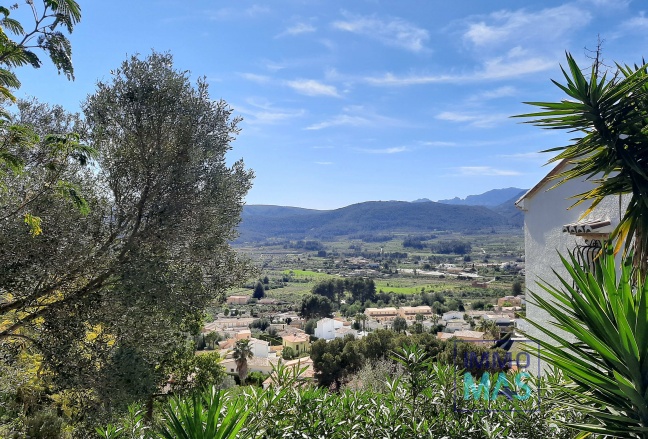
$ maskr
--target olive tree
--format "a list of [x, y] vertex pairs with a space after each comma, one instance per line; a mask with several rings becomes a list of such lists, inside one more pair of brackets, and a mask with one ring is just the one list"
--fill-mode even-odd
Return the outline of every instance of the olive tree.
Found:
[[[84, 187], [87, 210], [69, 209], [70, 199], [51, 191], [32, 202], [31, 209], [50, 224], [51, 231], [32, 237], [23, 233], [25, 222], [16, 215], [0, 223], [0, 342], [27, 340], [42, 353], [45, 366], [51, 370], [59, 386], [93, 390], [105, 407], [111, 407], [116, 396], [125, 401], [153, 394], [166, 379], [181, 356], [192, 354], [185, 335], [198, 330], [203, 308], [213, 300], [222, 299], [226, 289], [243, 281], [250, 273], [250, 267], [228, 244], [235, 236], [244, 197], [250, 187], [253, 174], [240, 161], [228, 166], [226, 156], [239, 130], [231, 108], [223, 101], [212, 101], [204, 79], [191, 84], [188, 73], [174, 69], [171, 55], [154, 53], [144, 59], [134, 55], [113, 72], [111, 80], [98, 83], [96, 92], [83, 104], [88, 142], [99, 152], [94, 169], [66, 165], [67, 180]], [[6, 197], [19, 197], [22, 186], [16, 181], [8, 186]], [[26, 178], [40, 178], [30, 172]]]

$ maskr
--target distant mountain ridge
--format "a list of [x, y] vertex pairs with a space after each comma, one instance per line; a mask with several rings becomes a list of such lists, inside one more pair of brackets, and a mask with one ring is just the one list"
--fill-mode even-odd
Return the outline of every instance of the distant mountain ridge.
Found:
[[[491, 203], [489, 207], [460, 203], [447, 203], [435, 202], [424, 199], [415, 202], [393, 201], [372, 201], [359, 203], [333, 210], [318, 210], [293, 207], [266, 205], [247, 205], [243, 207], [242, 219], [239, 229], [240, 237], [235, 241], [239, 243], [266, 240], [270, 238], [281, 239], [330, 239], [343, 236], [386, 235], [393, 233], [428, 233], [436, 231], [446, 231], [472, 233], [511, 230], [519, 230], [522, 224], [522, 214], [512, 205], [521, 189], [510, 188], [501, 190], [490, 191], [485, 194], [466, 197], [466, 202], [473, 203]], [[503, 204], [496, 201], [511, 193], [516, 195], [505, 200]]]
[[457, 205], [477, 205], [491, 207], [495, 207], [507, 202], [512, 199], [516, 200], [524, 194], [528, 190], [511, 187], [510, 188], [500, 189], [494, 189], [478, 195], [469, 195], [464, 199], [457, 197], [452, 199], [438, 200], [438, 203]]

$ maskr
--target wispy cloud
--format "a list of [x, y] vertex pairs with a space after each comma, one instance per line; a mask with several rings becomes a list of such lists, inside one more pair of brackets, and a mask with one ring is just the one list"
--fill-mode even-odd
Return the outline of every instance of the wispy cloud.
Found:
[[308, 130], [319, 130], [332, 127], [341, 126], [352, 126], [354, 127], [367, 126], [371, 125], [371, 121], [369, 119], [359, 116], [355, 116], [346, 114], [342, 114], [333, 117], [325, 121], [311, 125], [305, 128]]
[[627, 28], [632, 28], [645, 30], [648, 26], [648, 17], [645, 16], [645, 12], [641, 11], [638, 16], [632, 18], [624, 22], [622, 27]]
[[484, 47], [489, 48], [503, 44], [513, 43], [518, 45], [525, 41], [550, 43], [563, 38], [567, 34], [588, 24], [592, 18], [592, 14], [585, 8], [581, 8], [573, 4], [568, 3], [557, 7], [547, 8], [537, 11], [530, 11], [523, 9], [513, 11], [505, 10], [494, 12], [476, 21], [471, 18], [463, 35], [465, 39], [476, 47], [480, 48]]
[[350, 14], [345, 12], [345, 19], [336, 21], [332, 23], [333, 28], [339, 30], [353, 33], [377, 40], [386, 45], [394, 47], [400, 48], [414, 52], [419, 52], [425, 50], [425, 44], [429, 38], [429, 34], [426, 30], [419, 27], [400, 18], [395, 18], [381, 19], [374, 16], [359, 16]]
[[361, 106], [348, 106], [343, 108], [343, 112], [324, 121], [313, 124], [305, 128], [307, 130], [319, 130], [332, 127], [346, 126], [355, 127], [386, 126], [403, 126], [402, 122], [396, 119], [376, 114], [372, 109]]
[[458, 144], [454, 142], [440, 141], [423, 141], [419, 143], [424, 146], [435, 147], [450, 147], [455, 146]]
[[487, 60], [484, 64], [484, 69], [481, 75], [481, 79], [489, 80], [498, 79], [507, 79], [548, 70], [557, 66], [553, 58], [535, 57], [516, 59], [504, 56]]
[[270, 9], [266, 6], [258, 5], [256, 4], [244, 9], [227, 7], [218, 9], [205, 11], [202, 15], [210, 20], [217, 21], [244, 18], [256, 18], [262, 15], [269, 13]]
[[275, 79], [269, 76], [252, 73], [239, 73], [240, 76], [245, 79], [260, 84], [271, 84], [289, 87], [298, 93], [309, 96], [323, 96], [340, 97], [336, 87], [333, 85], [326, 84], [316, 80], [310, 79], [303, 79], [287, 80]]
[[452, 122], [465, 123], [471, 126], [481, 128], [490, 128], [506, 121], [509, 116], [505, 114], [482, 113], [452, 112], [451, 110], [437, 114], [436, 119]]
[[517, 92], [516, 88], [511, 86], [504, 86], [495, 89], [484, 91], [475, 95], [470, 98], [471, 101], [478, 101], [497, 99], [501, 98], [506, 97], [514, 96]]
[[324, 84], [318, 81], [310, 79], [297, 79], [299, 80], [286, 81], [285, 84], [297, 92], [304, 95], [311, 96], [323, 96], [340, 97], [335, 86]]
[[583, 2], [591, 4], [598, 7], [624, 8], [625, 8], [630, 4], [631, 0], [580, 0]]
[[317, 29], [312, 24], [300, 22], [293, 25], [287, 28], [276, 36], [276, 38], [279, 38], [287, 36], [294, 36], [302, 34], [315, 32]]
[[394, 147], [378, 149], [371, 149], [359, 148], [358, 150], [362, 152], [373, 154], [395, 154], [409, 151], [410, 149], [404, 146], [399, 146], [401, 147]]
[[285, 109], [276, 107], [266, 100], [247, 99], [246, 101], [247, 105], [235, 107], [237, 111], [244, 115], [247, 123], [254, 124], [272, 125], [304, 116], [307, 112], [303, 109]]
[[514, 176], [521, 175], [521, 173], [517, 171], [511, 170], [497, 169], [492, 167], [486, 166], [466, 166], [457, 168], [460, 174], [466, 176]]
[[240, 76], [247, 80], [258, 83], [263, 84], [268, 83], [273, 79], [270, 77], [265, 75], [261, 75], [252, 73], [241, 73]]
[[387, 86], [398, 87], [439, 83], [460, 83], [510, 79], [547, 70], [556, 67], [556, 62], [552, 58], [534, 57], [519, 59], [512, 59], [506, 56], [487, 59], [479, 69], [473, 72], [460, 74], [423, 74], [395, 75], [391, 73], [386, 73], [381, 76], [365, 77], [364, 82], [376, 86]]
[[321, 162], [317, 161], [319, 162], [315, 162], [315, 164], [327, 166], [329, 165], [333, 165], [335, 163], [331, 162]]

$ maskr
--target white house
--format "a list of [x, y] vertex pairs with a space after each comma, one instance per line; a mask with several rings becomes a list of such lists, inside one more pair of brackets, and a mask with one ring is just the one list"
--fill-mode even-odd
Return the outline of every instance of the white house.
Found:
[[455, 311], [447, 311], [449, 312], [445, 312], [442, 316], [442, 321], [459, 320], [464, 320], [464, 316], [467, 312]]
[[[567, 273], [560, 260], [559, 253], [567, 257], [568, 251], [574, 252], [583, 264], [590, 264], [602, 242], [619, 222], [628, 198], [617, 196], [607, 197], [591, 212], [584, 219], [582, 216], [592, 203], [583, 203], [571, 208], [575, 201], [574, 196], [591, 190], [595, 183], [591, 181], [581, 181], [571, 180], [550, 190], [558, 181], [551, 178], [567, 169], [569, 164], [564, 160], [515, 203], [524, 213], [525, 259], [526, 285], [531, 297], [535, 294], [549, 300], [549, 295], [538, 286], [538, 282], [547, 282], [553, 285], [560, 285], [552, 270], [567, 278]], [[545, 311], [529, 302], [527, 306], [527, 317], [538, 322], [548, 322], [549, 316]], [[542, 339], [548, 338], [527, 324], [520, 323], [519, 328]]]
[[343, 338], [348, 335], [352, 335], [355, 339], [357, 337], [358, 333], [357, 331], [349, 327], [340, 327], [335, 329], [335, 338]]
[[335, 338], [335, 333], [337, 328], [342, 328], [343, 322], [330, 318], [324, 318], [317, 321], [316, 326], [314, 333], [315, 337], [327, 340], [331, 340]]
[[269, 354], [269, 342], [261, 340], [255, 338], [251, 338], [249, 344], [250, 347], [253, 353], [254, 357], [268, 358]]

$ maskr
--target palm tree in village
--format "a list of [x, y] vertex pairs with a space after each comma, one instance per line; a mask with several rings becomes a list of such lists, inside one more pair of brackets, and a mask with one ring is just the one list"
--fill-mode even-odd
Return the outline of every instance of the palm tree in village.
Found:
[[495, 340], [495, 339], [499, 339], [500, 333], [499, 327], [497, 326], [495, 321], [483, 318], [480, 322], [477, 327], [479, 332], [484, 332], [486, 337], [490, 337]]
[[237, 370], [238, 374], [241, 384], [243, 384], [248, 374], [248, 359], [253, 358], [253, 353], [249, 344], [249, 339], [243, 339], [237, 341], [234, 347], [233, 352], [233, 358], [237, 366]]

